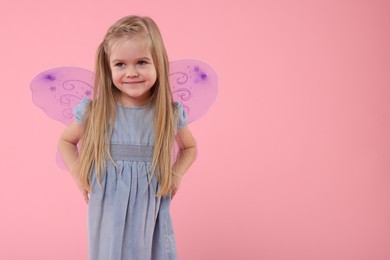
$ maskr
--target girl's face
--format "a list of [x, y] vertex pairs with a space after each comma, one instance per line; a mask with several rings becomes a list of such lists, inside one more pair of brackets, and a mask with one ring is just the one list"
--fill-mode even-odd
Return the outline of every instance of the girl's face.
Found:
[[109, 59], [113, 82], [116, 87], [121, 91], [121, 95], [119, 99], [119, 104], [126, 106], [140, 106], [145, 104], [148, 100], [150, 96], [152, 86], [156, 83], [157, 75], [156, 70], [148, 44], [141, 37], [133, 36], [132, 38], [120, 39], [116, 41], [110, 46]]

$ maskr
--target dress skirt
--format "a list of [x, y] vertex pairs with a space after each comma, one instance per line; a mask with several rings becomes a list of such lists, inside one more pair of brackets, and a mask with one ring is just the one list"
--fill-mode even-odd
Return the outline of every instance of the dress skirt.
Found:
[[108, 164], [106, 173], [101, 183], [92, 175], [90, 179], [91, 187], [90, 199], [88, 207], [89, 260], [166, 260], [177, 259], [175, 242], [172, 223], [170, 215], [170, 196], [161, 197], [156, 195], [159, 190], [159, 186], [156, 176], [149, 174], [148, 169], [152, 166], [150, 162], [119, 161]]

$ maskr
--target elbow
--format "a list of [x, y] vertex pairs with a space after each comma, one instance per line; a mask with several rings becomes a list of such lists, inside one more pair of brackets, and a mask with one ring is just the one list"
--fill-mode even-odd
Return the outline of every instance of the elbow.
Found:
[[192, 161], [195, 161], [198, 155], [198, 150], [196, 144], [195, 144], [192, 149], [193, 150], [191, 154], [191, 157]]

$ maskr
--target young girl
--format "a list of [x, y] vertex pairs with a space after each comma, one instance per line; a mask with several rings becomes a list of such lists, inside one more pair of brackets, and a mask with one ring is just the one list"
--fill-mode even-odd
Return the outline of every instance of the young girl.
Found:
[[[168, 78], [168, 59], [161, 35], [154, 21], [147, 17], [129, 16], [120, 20], [110, 27], [97, 51], [95, 86], [95, 92], [92, 100], [84, 99], [74, 109], [76, 121], [65, 129], [59, 141], [59, 149], [63, 159], [88, 205], [89, 260], [122, 260], [177, 259], [173, 231], [170, 214], [170, 201], [179, 188], [180, 179], [195, 159], [196, 151], [195, 141], [187, 127], [187, 118], [180, 103], [173, 103]], [[180, 150], [174, 165], [170, 162], [175, 138], [179, 144]], [[81, 141], [81, 148], [78, 154], [77, 144]]]

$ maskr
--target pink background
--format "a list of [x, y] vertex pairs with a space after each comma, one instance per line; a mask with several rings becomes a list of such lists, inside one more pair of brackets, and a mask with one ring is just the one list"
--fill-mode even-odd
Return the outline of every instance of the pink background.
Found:
[[76, 66], [93, 69], [95, 51], [108, 26], [125, 14], [151, 15], [160, 26], [171, 59], [195, 58], [207, 61], [219, 72], [220, 91], [217, 101], [208, 114], [190, 127], [197, 139], [200, 152], [198, 159], [186, 176], [172, 207], [179, 257], [183, 260], [223, 259], [302, 260], [390, 260], [390, 250], [390, 6], [389, 1], [358, 1], [334, 0], [328, 1], [290, 0], [266, 1], [249, 0], [219, 1], [204, 0], [192, 1], [174, 0], [160, 1], [19, 1], [1, 1], [0, 7], [1, 59], [1, 119], [0, 172], [2, 176], [0, 192], [0, 259], [9, 260], [33, 259], [52, 260], [87, 259], [86, 206], [68, 174], [58, 169], [54, 160], [57, 139], [63, 128], [61, 124], [51, 120], [32, 103], [29, 82], [39, 72], [56, 66]]

